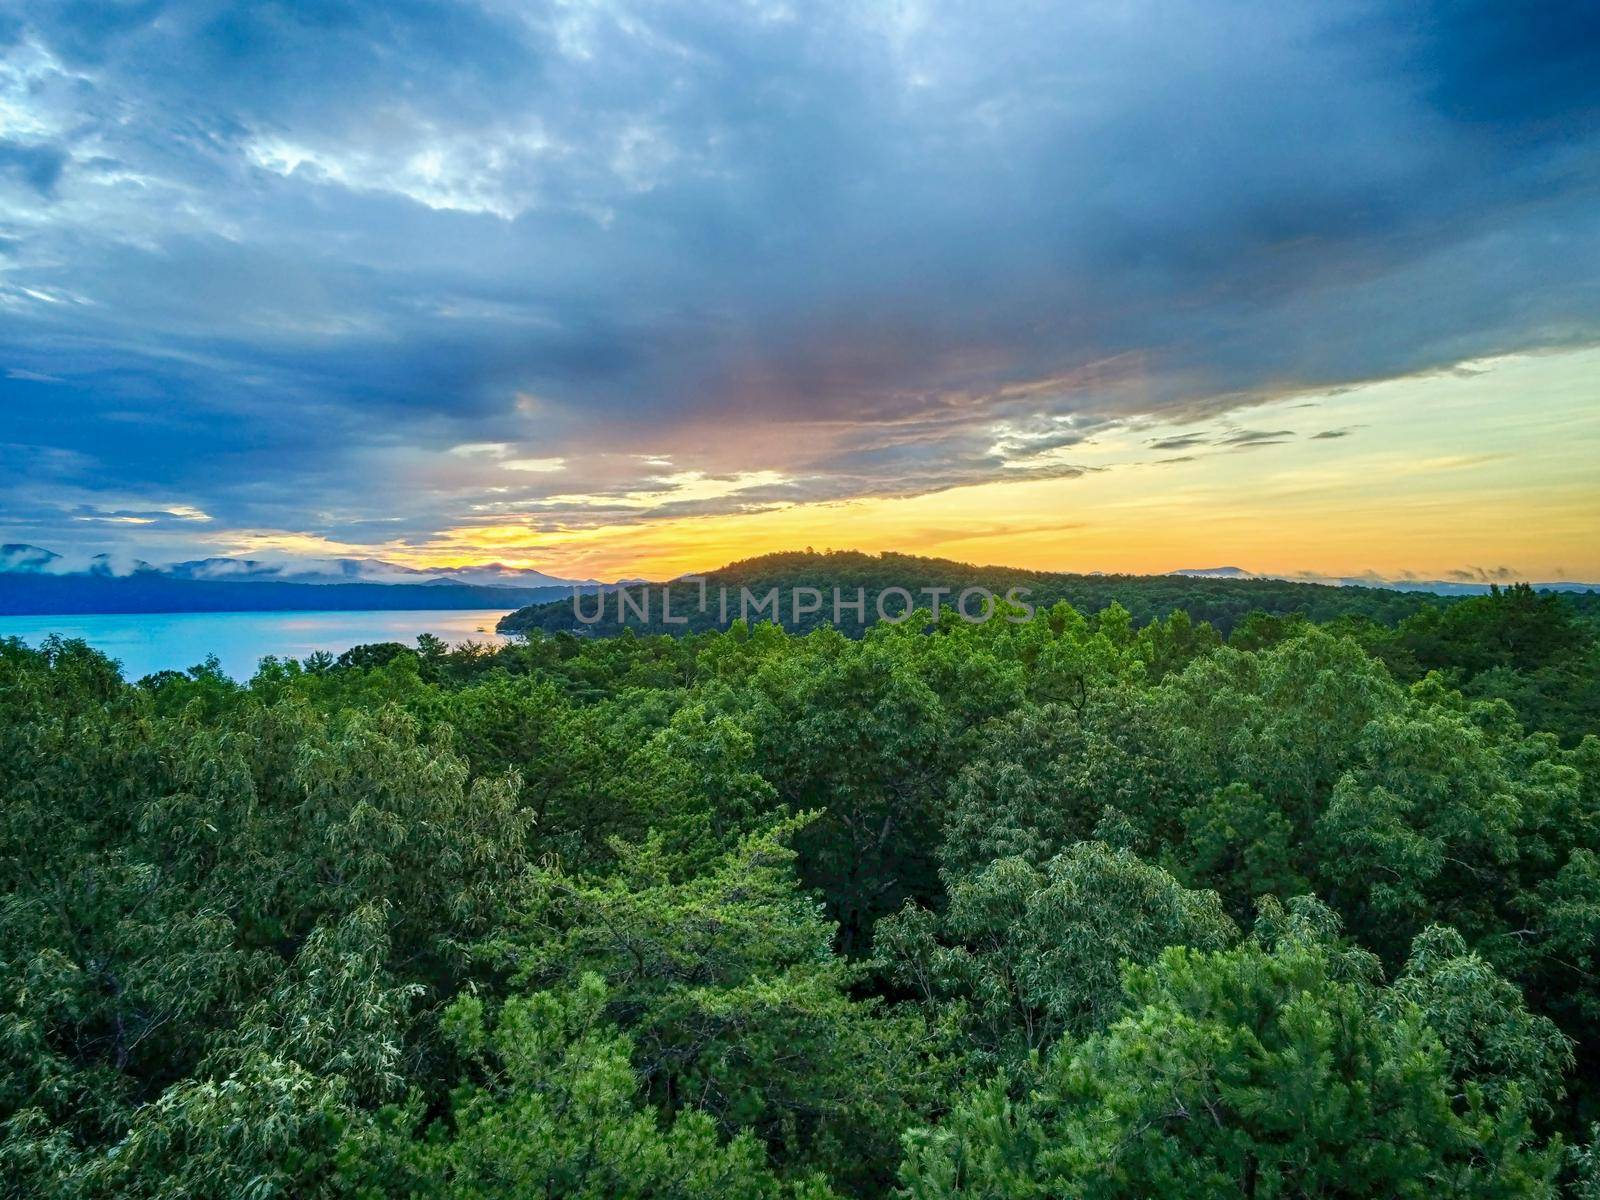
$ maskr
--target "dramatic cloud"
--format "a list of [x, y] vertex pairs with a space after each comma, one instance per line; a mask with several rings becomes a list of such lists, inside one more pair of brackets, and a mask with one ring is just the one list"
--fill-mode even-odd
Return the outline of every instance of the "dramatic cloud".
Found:
[[[11, 460], [0, 468], [0, 536], [84, 544], [121, 521], [182, 542], [198, 529], [280, 531], [315, 545], [416, 544], [476, 522], [547, 530], [1081, 474], [1084, 445], [1161, 420], [1210, 420], [1274, 397], [1457, 365], [1507, 351], [1589, 344], [1600, 326], [1592, 263], [1600, 260], [1600, 22], [1591, 3], [1138, 3], [1119, 5], [448, 4], [419, 0], [28, 4], [0, 25], [0, 396]], [[1273, 445], [1292, 435], [1227, 426], [1145, 440], [1148, 452]]]

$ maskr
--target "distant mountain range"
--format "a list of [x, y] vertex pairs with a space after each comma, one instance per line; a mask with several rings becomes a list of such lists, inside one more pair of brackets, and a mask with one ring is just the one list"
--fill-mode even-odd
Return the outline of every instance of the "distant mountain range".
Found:
[[[1379, 588], [1404, 592], [1422, 592], [1439, 595], [1469, 595], [1486, 594], [1494, 585], [1505, 586], [1522, 580], [1510, 579], [1455, 579], [1451, 580], [1389, 579], [1370, 576], [1348, 577], [1323, 576], [1314, 574], [1276, 575], [1252, 572], [1236, 566], [1176, 570], [1171, 574], [1193, 578], [1243, 580], [1274, 580], [1311, 583], [1334, 586]], [[1580, 592], [1600, 590], [1600, 583], [1564, 581], [1530, 581], [1532, 587], [1541, 591]]]
[[0, 544], [0, 574], [42, 574], [59, 576], [126, 577], [142, 574], [162, 576], [171, 579], [243, 583], [349, 584], [354, 583], [403, 584], [460, 584], [483, 587], [593, 587], [602, 585], [595, 579], [577, 580], [553, 576], [537, 570], [495, 563], [459, 568], [420, 569], [372, 558], [337, 558], [281, 563], [226, 557], [213, 557], [157, 565], [138, 559], [119, 561], [104, 553], [76, 561], [41, 547], [17, 543]]
[[574, 580], [498, 563], [461, 568], [424, 570], [376, 559], [341, 558], [283, 563], [216, 557], [156, 565], [139, 559], [119, 561], [105, 554], [74, 560], [41, 547], [12, 543], [0, 545], [0, 614], [45, 615], [88, 613], [510, 609], [613, 586], [592, 579]]

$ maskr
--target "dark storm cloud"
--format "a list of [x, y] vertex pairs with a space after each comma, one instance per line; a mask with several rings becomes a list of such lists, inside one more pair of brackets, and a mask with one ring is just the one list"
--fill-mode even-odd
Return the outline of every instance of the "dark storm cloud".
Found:
[[25, 183], [42, 197], [52, 196], [67, 158], [66, 153], [58, 147], [46, 144], [33, 145], [0, 139], [0, 174], [9, 174]]
[[1414, 44], [1413, 69], [1418, 78], [1427, 81], [1431, 100], [1444, 112], [1458, 120], [1538, 130], [1546, 137], [1592, 132], [1594, 118], [1600, 115], [1600, 92], [1594, 85], [1600, 54], [1596, 47], [1597, 16], [1593, 4], [1567, 3], [1509, 6], [1494, 0], [1427, 0], [1406, 13]]
[[[55, 476], [7, 474], [6, 509], [36, 513], [37, 537], [73, 537], [72, 514], [102, 491], [107, 513], [206, 511], [217, 525], [421, 541], [475, 504], [584, 521], [863, 494], [906, 495], [984, 479], [1072, 475], [1071, 450], [1111, 422], [1223, 413], [1283, 393], [1448, 366], [1479, 355], [1592, 341], [1599, 304], [1591, 279], [1600, 241], [1595, 122], [1600, 33], [1592, 4], [1165, 4], [1103, 12], [1046, 5], [839, 7], [374, 3], [148, 3], [30, 5], [0, 28], [0, 389], [10, 440], [77, 456]], [[507, 444], [516, 458], [563, 458], [562, 478], [532, 482], [425, 463], [461, 443]], [[670, 499], [678, 473], [779, 472], [751, 495]], [[605, 506], [628, 490], [665, 493], [654, 508]], [[1285, 435], [1242, 432], [1220, 445], [1268, 445]], [[1201, 445], [1199, 435], [1154, 442], [1154, 451]]]

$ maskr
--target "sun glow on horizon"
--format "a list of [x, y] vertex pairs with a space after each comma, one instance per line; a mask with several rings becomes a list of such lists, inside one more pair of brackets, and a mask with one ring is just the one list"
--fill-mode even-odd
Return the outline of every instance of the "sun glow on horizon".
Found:
[[[810, 546], [913, 553], [1047, 570], [1154, 573], [1227, 564], [1263, 573], [1438, 578], [1462, 569], [1507, 567], [1521, 579], [1600, 579], [1600, 478], [1591, 455], [1600, 435], [1600, 349], [1557, 354], [1515, 355], [1441, 372], [1273, 401], [1198, 422], [1126, 421], [1062, 453], [1086, 469], [1074, 478], [994, 480], [916, 496], [763, 503], [753, 511], [687, 515], [650, 515], [662, 503], [718, 500], [785, 481], [782, 472], [755, 469], [721, 479], [684, 471], [619, 496], [552, 496], [580, 512], [589, 504], [617, 515], [585, 524], [534, 514], [499, 514], [445, 528], [423, 545], [394, 542], [352, 548], [307, 535], [253, 535], [238, 548], [371, 555], [426, 569], [500, 563], [574, 577], [673, 576], [772, 551]], [[1194, 448], [1168, 454], [1152, 448], [1191, 441]]]

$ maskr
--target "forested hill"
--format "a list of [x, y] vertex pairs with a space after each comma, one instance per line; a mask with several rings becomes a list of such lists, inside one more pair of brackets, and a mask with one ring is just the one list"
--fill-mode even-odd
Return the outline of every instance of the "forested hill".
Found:
[[[679, 582], [672, 585], [672, 617], [687, 617], [686, 624], [664, 622], [661, 609], [661, 583], [630, 589], [637, 606], [649, 599], [648, 620], [639, 617], [638, 608], [622, 609], [614, 593], [600, 609], [593, 597], [576, 610], [570, 598], [521, 608], [501, 620], [500, 631], [588, 632], [597, 635], [617, 634], [625, 626], [638, 632], [681, 633], [724, 627], [739, 615], [742, 588], [752, 593], [747, 611], [777, 588], [776, 610], [784, 627], [800, 632], [833, 622], [833, 589], [839, 588], [846, 604], [864, 589], [866, 622], [858, 621], [853, 610], [842, 606], [838, 628], [856, 637], [876, 618], [879, 597], [887, 588], [906, 588], [924, 609], [934, 602], [923, 588], [949, 589], [939, 600], [947, 606], [967, 587], [982, 587], [1001, 598], [1013, 587], [1027, 590], [1027, 603], [1045, 609], [1061, 601], [1084, 613], [1096, 613], [1117, 603], [1138, 627], [1179, 610], [1229, 636], [1249, 614], [1297, 615], [1319, 624], [1349, 615], [1391, 627], [1424, 609], [1464, 598], [1378, 588], [1257, 579], [1051, 573], [892, 553], [876, 555], [853, 551], [815, 552], [810, 550], [770, 554], [734, 562], [705, 576], [707, 607], [700, 609], [700, 584]], [[1600, 615], [1600, 593], [1563, 594], [1577, 611]], [[801, 608], [807, 607], [807, 587], [822, 592], [821, 608], [795, 617], [795, 589], [802, 589]], [[905, 605], [899, 596], [885, 599], [885, 610], [897, 617]], [[981, 597], [972, 598], [968, 611], [981, 611]], [[597, 622], [579, 619], [579, 610], [586, 616], [602, 613]], [[719, 589], [726, 590], [727, 606], [724, 613]]]

